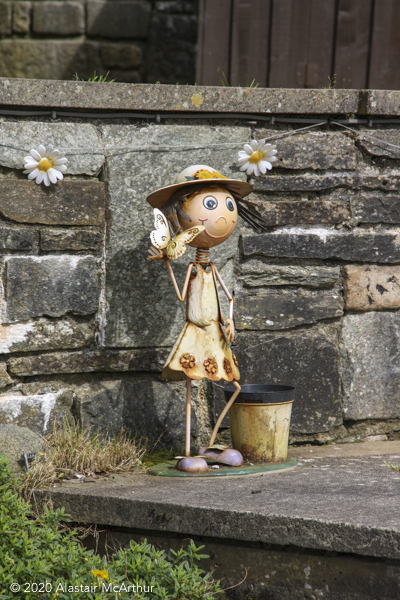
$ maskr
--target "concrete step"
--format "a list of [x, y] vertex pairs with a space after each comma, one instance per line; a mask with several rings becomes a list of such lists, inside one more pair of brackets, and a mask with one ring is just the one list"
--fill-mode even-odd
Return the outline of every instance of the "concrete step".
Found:
[[142, 474], [119, 475], [73, 483], [67, 482], [52, 488], [50, 493], [55, 506], [64, 506], [76, 521], [107, 526], [122, 543], [144, 537], [165, 548], [174, 547], [187, 537], [206, 542], [206, 547], [212, 554], [207, 566], [213, 568], [218, 565], [215, 575], [229, 585], [239, 582], [247, 571], [246, 581], [226, 594], [233, 598], [261, 598], [297, 600], [316, 598], [336, 600], [393, 600], [400, 597], [400, 472], [390, 470], [385, 463], [400, 463], [400, 441], [290, 448], [290, 456], [298, 460], [298, 467], [257, 475], [227, 478], [183, 479], [158, 477]]

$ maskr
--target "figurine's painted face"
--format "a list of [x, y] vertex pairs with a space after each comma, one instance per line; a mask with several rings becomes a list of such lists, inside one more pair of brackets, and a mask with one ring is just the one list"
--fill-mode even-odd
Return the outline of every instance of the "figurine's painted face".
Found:
[[179, 214], [178, 219], [184, 231], [196, 225], [203, 225], [206, 229], [194, 239], [189, 245], [198, 248], [207, 249], [218, 245], [226, 241], [235, 228], [238, 218], [237, 206], [233, 197], [229, 190], [220, 187], [210, 186], [210, 190], [203, 190], [197, 194], [193, 194], [188, 200], [183, 203], [184, 209], [191, 219], [191, 222], [184, 220]]

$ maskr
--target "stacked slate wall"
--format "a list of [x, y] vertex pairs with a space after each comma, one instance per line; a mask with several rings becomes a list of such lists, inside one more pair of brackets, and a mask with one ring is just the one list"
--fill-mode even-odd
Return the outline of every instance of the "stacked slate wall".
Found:
[[138, 82], [195, 84], [195, 58], [197, 34], [197, 0], [12, 0], [0, 0], [0, 77], [71, 80], [76, 72], [80, 78], [86, 79], [109, 72], [109, 78], [121, 82]]
[[[275, 114], [303, 119], [313, 114], [345, 117], [369, 114], [395, 115], [400, 102], [393, 91], [389, 98], [369, 92], [368, 101], [356, 92], [303, 90], [300, 99], [297, 91], [53, 83], [56, 91], [47, 83], [0, 80], [0, 101], [15, 110], [17, 97], [23, 98], [19, 111], [28, 106], [30, 96], [40, 109], [40, 86], [47, 86], [50, 102], [41, 109], [56, 108], [52, 116], [0, 116], [0, 235], [2, 295], [0, 339], [0, 422], [26, 426], [42, 434], [65, 417], [74, 418], [83, 425], [118, 431], [122, 426], [165, 444], [180, 446], [184, 438], [185, 384], [166, 382], [159, 377], [163, 362], [184, 324], [185, 307], [178, 302], [163, 264], [146, 259], [154, 215], [144, 199], [150, 191], [172, 183], [177, 173], [191, 164], [209, 164], [226, 175], [245, 180], [235, 165], [238, 150], [247, 141], [292, 132], [306, 124], [266, 123], [256, 119], [260, 104], [280, 106]], [[400, 335], [400, 201], [398, 195], [400, 171], [400, 125], [377, 123], [371, 128], [356, 124], [357, 133], [329, 124], [276, 140], [278, 159], [268, 176], [251, 179], [255, 191], [249, 198], [267, 222], [267, 232], [257, 233], [240, 223], [228, 242], [212, 250], [213, 259], [235, 299], [236, 351], [243, 383], [270, 382], [295, 384], [291, 441], [353, 441], [371, 436], [394, 436], [400, 429], [400, 388], [399, 365]], [[69, 160], [66, 178], [50, 189], [27, 180], [22, 171], [25, 154], [42, 142], [66, 151]], [[221, 385], [200, 380], [193, 385], [193, 442], [205, 443], [223, 403]], [[148, 110], [148, 117], [106, 119], [99, 109], [102, 100], [105, 108]], [[60, 107], [80, 108], [92, 108], [87, 117], [57, 116]], [[181, 283], [192, 249], [173, 266]], [[242, 97], [242, 118], [226, 118]], [[222, 111], [228, 114], [201, 119], [205, 111]], [[162, 111], [174, 105], [175, 115], [163, 118]], [[180, 108], [192, 111], [192, 119], [179, 112]], [[221, 437], [229, 439], [228, 428]]]

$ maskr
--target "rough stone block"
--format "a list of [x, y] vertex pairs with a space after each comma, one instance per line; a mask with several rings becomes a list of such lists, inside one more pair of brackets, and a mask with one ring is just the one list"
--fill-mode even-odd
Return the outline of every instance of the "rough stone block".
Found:
[[[0, 123], [0, 136], [3, 144], [0, 148], [0, 165], [7, 168], [23, 170], [24, 158], [31, 148], [37, 148], [40, 143], [46, 145], [50, 143], [62, 152], [66, 148], [66, 155], [68, 159], [67, 170], [68, 175], [84, 174], [89, 175], [96, 175], [100, 170], [104, 161], [103, 150], [95, 127], [87, 123], [68, 123], [20, 122], [5, 121]], [[89, 182], [73, 182], [84, 189]], [[67, 193], [60, 191], [56, 191], [55, 195]], [[1, 49], [0, 43], [0, 63], [2, 62]], [[42, 42], [36, 41], [28, 43], [39, 44]], [[28, 57], [30, 48], [26, 48]], [[70, 196], [72, 188], [68, 188]], [[75, 200], [74, 205], [78, 206]]]
[[362, 136], [360, 136], [360, 145], [371, 154], [375, 156], [382, 156], [392, 158], [400, 158], [400, 131], [397, 129], [385, 129], [381, 130], [373, 130], [370, 134], [366, 133]]
[[292, 411], [291, 428], [295, 432], [310, 433], [326, 431], [342, 423], [342, 414], [340, 394], [339, 353], [335, 345], [323, 337], [310, 338], [297, 336], [291, 337], [286, 336], [274, 337], [270, 335], [250, 334], [238, 334], [235, 352], [239, 363], [241, 375], [240, 383], [270, 383], [294, 385], [296, 389]]
[[58, 373], [110, 372], [119, 372], [130, 371], [143, 372], [150, 371], [157, 372], [161, 371], [168, 355], [168, 349], [149, 349], [124, 350], [120, 351], [98, 350], [80, 352], [57, 352], [9, 359], [7, 363], [9, 372], [13, 375], [22, 376], [44, 375]]
[[374, 265], [362, 266], [346, 265], [343, 270], [344, 274], [344, 288], [345, 306], [346, 310], [365, 311], [392, 309], [400, 308], [400, 267], [396, 266], [384, 267]]
[[[106, 125], [102, 127], [102, 137], [106, 148], [114, 151], [120, 146], [130, 145], [134, 148], [165, 149], [169, 152], [157, 152], [157, 170], [153, 168], [154, 152], [142, 151], [109, 156], [108, 164], [110, 203], [109, 207], [111, 222], [107, 251], [107, 299], [110, 308], [107, 318], [105, 337], [107, 346], [119, 347], [173, 346], [185, 322], [185, 305], [177, 301], [166, 269], [156, 261], [148, 261], [149, 233], [154, 228], [153, 211], [144, 201], [149, 191], [172, 183], [178, 173], [189, 164], [209, 164], [227, 176], [235, 170], [235, 177], [246, 179], [246, 174], [238, 174], [233, 164], [236, 159], [231, 149], [223, 150], [212, 145], [234, 139], [244, 143], [250, 137], [250, 128], [241, 126], [175, 125], [149, 125], [139, 128], [129, 125]], [[228, 241], [212, 253], [213, 260], [220, 271], [236, 254], [236, 238], [232, 235], [232, 247]], [[182, 258], [172, 264], [179, 283], [184, 277], [191, 254], [187, 252]], [[194, 139], [201, 148], [175, 152], [169, 150], [175, 146], [193, 145]]]
[[0, 2], [0, 35], [11, 35], [11, 24], [12, 6], [11, 2]]
[[134, 69], [141, 65], [142, 57], [142, 52], [141, 48], [135, 45], [127, 44], [101, 44], [101, 57], [104, 64], [107, 68]]
[[37, 320], [18, 323], [4, 324], [0, 325], [0, 354], [8, 354], [14, 352], [25, 352], [74, 348], [80, 348], [94, 344], [95, 325], [93, 321], [89, 322], [79, 322], [72, 318], [56, 320], [49, 320], [42, 318]]
[[46, 445], [43, 439], [39, 434], [32, 431], [26, 427], [20, 427], [17, 425], [0, 425], [0, 453], [5, 454], [10, 463], [11, 470], [16, 473], [26, 470], [24, 463], [21, 460], [21, 455], [26, 453], [45, 452]]
[[9, 321], [26, 320], [32, 317], [45, 315], [53, 317], [58, 317], [70, 312], [81, 314], [90, 314], [96, 312], [98, 306], [99, 286], [96, 261], [92, 256], [46, 256], [44, 257], [11, 257], [7, 259], [6, 266], [5, 287], [6, 291], [5, 296], [7, 305], [5, 322]]
[[151, 8], [150, 3], [140, 0], [131, 1], [115, 0], [112, 2], [89, 0], [87, 4], [87, 32], [89, 36], [98, 36], [115, 39], [147, 39]]
[[390, 231], [380, 231], [376, 233], [367, 232], [363, 230], [355, 232], [344, 232], [333, 229], [312, 229], [293, 228], [278, 230], [272, 233], [257, 235], [244, 235], [242, 241], [243, 253], [245, 257], [257, 256], [276, 257], [317, 258], [321, 259], [332, 258], [351, 261], [393, 263], [400, 262], [400, 235], [396, 232]]
[[257, 259], [253, 259], [239, 264], [237, 274], [245, 287], [276, 286], [285, 286], [290, 285], [303, 286], [313, 288], [330, 288], [334, 286], [340, 275], [340, 267], [298, 266], [268, 264]]
[[318, 175], [311, 173], [306, 173], [302, 175], [285, 175], [271, 174], [266, 177], [256, 179], [251, 182], [255, 192], [262, 191], [270, 192], [312, 191], [321, 191], [331, 189], [342, 186], [350, 187], [360, 185], [361, 177], [354, 173], [335, 173], [329, 172], [324, 175]]
[[[159, 81], [163, 83], [195, 84], [196, 47], [197, 31], [197, 18], [193, 15], [182, 14], [168, 15], [167, 19], [165, 14], [155, 12], [152, 17], [149, 43], [146, 64], [148, 81]], [[176, 44], [176, 39], [179, 39], [179, 48]]]
[[12, 29], [14, 33], [29, 33], [30, 29], [31, 2], [18, 1], [13, 3], [12, 14]]
[[4, 222], [0, 224], [0, 250], [18, 250], [27, 253], [38, 253], [39, 237], [39, 232], [37, 227], [31, 227], [7, 225]]
[[324, 295], [320, 292], [311, 294], [301, 294], [297, 291], [280, 292], [279, 294], [252, 289], [254, 290], [236, 290], [235, 295], [235, 322], [237, 329], [248, 330], [273, 330], [290, 329], [302, 325], [315, 323], [321, 320], [339, 317], [343, 314], [343, 300], [337, 293], [332, 295]]
[[264, 219], [266, 226], [273, 226], [291, 225], [306, 224], [329, 224], [340, 223], [349, 219], [350, 215], [348, 208], [341, 201], [309, 201], [305, 200], [289, 201], [282, 200], [276, 202], [258, 197], [256, 200], [250, 199], [251, 204], [259, 213]]
[[85, 32], [85, 15], [83, 3], [64, 0], [62, 2], [46, 1], [38, 2], [34, 2], [33, 7], [32, 29], [35, 34], [49, 34], [57, 36], [79, 35]]
[[369, 312], [364, 314], [349, 314], [344, 317], [342, 331], [341, 364], [344, 395], [343, 408], [345, 420], [382, 419], [395, 418], [400, 416], [400, 373], [398, 365], [398, 359], [400, 352], [400, 315], [396, 313]]
[[[124, 408], [124, 421], [126, 425], [140, 436], [148, 437], [153, 443], [159, 440], [163, 446], [168, 448], [172, 446], [183, 451], [185, 435], [185, 382], [165, 382], [143, 379], [141, 380], [133, 380], [125, 383], [125, 393], [127, 401]], [[196, 412], [194, 409], [191, 414], [191, 438], [192, 446], [197, 436], [197, 425]], [[192, 397], [196, 391], [194, 387]]]
[[400, 224], [400, 201], [399, 197], [394, 195], [374, 194], [364, 192], [361, 196], [352, 197], [350, 201], [352, 216], [355, 221], [362, 223], [381, 223]]
[[26, 427], [35, 432], [42, 435], [52, 429], [54, 423], [61, 424], [65, 418], [72, 418], [71, 408], [73, 403], [74, 395], [73, 391], [65, 389], [58, 392], [27, 396], [19, 395], [0, 395], [0, 423], [16, 425], [20, 427]]
[[51, 252], [80, 251], [98, 251], [103, 239], [103, 231], [99, 228], [87, 228], [55, 229], [41, 228], [40, 233], [40, 244], [41, 250]]
[[[290, 169], [344, 169], [351, 170], [356, 168], [356, 157], [354, 141], [342, 133], [310, 132], [309, 133], [299, 134], [278, 139], [267, 140], [267, 142], [276, 145], [277, 153], [277, 160], [274, 164], [274, 167], [280, 167]], [[270, 137], [282, 133], [281, 131], [275, 131], [263, 128], [255, 131], [254, 136], [257, 140]]]
[[103, 225], [105, 221], [105, 206], [106, 200], [104, 183], [96, 181], [84, 180], [63, 180], [62, 184], [48, 187], [37, 185], [34, 181], [0, 178], [0, 213], [8, 219], [22, 223], [38, 223], [48, 225]]
[[0, 366], [0, 388], [4, 388], [13, 383], [12, 379], [9, 375], [7, 371], [7, 365], [1, 361]]

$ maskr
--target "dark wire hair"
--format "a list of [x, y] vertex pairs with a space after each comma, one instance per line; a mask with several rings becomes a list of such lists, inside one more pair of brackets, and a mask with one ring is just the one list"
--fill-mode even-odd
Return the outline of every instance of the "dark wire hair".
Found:
[[255, 210], [251, 202], [243, 199], [237, 192], [232, 190], [229, 186], [213, 182], [213, 185], [189, 185], [182, 189], [178, 189], [162, 207], [161, 210], [169, 222], [174, 237], [183, 231], [178, 218], [178, 214], [187, 221], [191, 223], [191, 219], [184, 209], [184, 202], [195, 193], [198, 194], [213, 187], [218, 188], [228, 189], [236, 202], [239, 216], [256, 231], [259, 230], [267, 231], [263, 217]]

